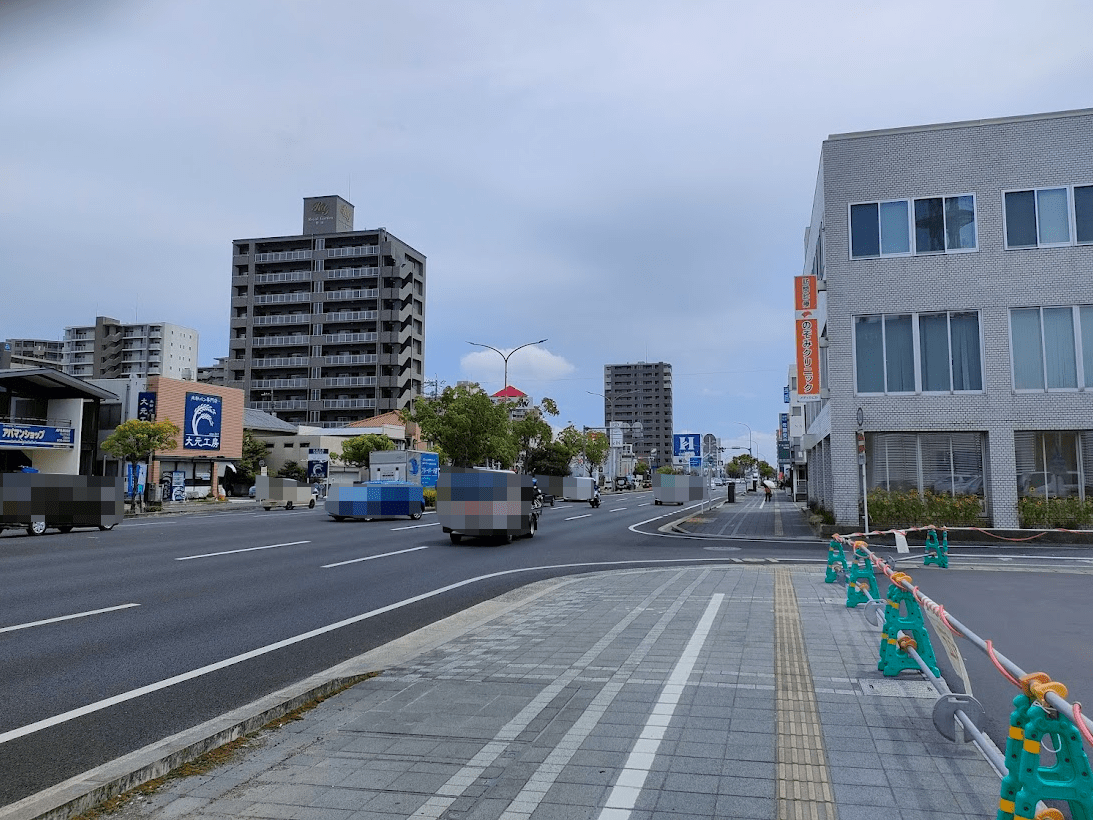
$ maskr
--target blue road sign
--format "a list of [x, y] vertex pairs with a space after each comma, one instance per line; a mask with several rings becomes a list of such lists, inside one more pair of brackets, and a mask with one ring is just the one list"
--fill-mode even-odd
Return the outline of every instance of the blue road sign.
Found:
[[673, 434], [673, 457], [685, 457], [692, 458], [701, 456], [701, 434], [696, 433], [692, 434]]

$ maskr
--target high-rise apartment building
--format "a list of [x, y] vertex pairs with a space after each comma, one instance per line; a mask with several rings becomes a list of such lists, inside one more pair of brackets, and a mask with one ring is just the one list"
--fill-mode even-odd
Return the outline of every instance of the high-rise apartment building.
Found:
[[102, 379], [160, 375], [173, 379], [190, 380], [196, 378], [198, 355], [198, 334], [196, 330], [169, 323], [124, 324], [115, 319], [99, 316], [93, 326], [66, 327], [63, 342], [63, 371], [67, 374], [80, 377]]
[[424, 368], [425, 257], [383, 229], [353, 230], [353, 205], [338, 196], [304, 198], [303, 229], [300, 235], [234, 240], [233, 246], [229, 356], [225, 363], [226, 385], [244, 389], [246, 407], [277, 413], [279, 418], [292, 423], [335, 428], [360, 418], [404, 407], [421, 391]]
[[623, 426], [623, 443], [631, 445], [635, 455], [654, 467], [671, 463], [673, 426], [672, 378], [671, 365], [663, 362], [653, 363], [640, 362], [635, 364], [604, 365], [604, 406], [606, 426], [610, 428], [613, 422], [621, 422]]
[[33, 367], [52, 367], [59, 370], [63, 368], [64, 352], [63, 342], [55, 340], [33, 339], [7, 339], [5, 345], [4, 354], [0, 354], [0, 366], [8, 366], [20, 368]]

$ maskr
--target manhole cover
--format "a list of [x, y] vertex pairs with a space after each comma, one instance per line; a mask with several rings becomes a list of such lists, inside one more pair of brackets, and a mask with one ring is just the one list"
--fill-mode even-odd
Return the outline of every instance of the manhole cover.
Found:
[[859, 683], [864, 694], [886, 697], [908, 697], [936, 699], [938, 695], [931, 685], [927, 681], [905, 680], [860, 680]]

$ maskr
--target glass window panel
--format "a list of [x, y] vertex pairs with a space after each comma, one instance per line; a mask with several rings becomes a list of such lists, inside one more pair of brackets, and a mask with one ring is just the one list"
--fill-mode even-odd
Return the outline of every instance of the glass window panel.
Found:
[[945, 313], [935, 315], [923, 315], [919, 318], [920, 352], [922, 379], [922, 390], [927, 391], [950, 391], [948, 322]]
[[888, 315], [884, 319], [885, 335], [885, 355], [888, 392], [914, 392], [915, 384], [912, 317], [908, 315]]
[[[1079, 310], [1082, 344], [1084, 379], [1084, 386], [1088, 389], [1093, 387], [1093, 306], [1082, 306]], [[1090, 476], [1093, 476], [1093, 461], [1089, 461]]]
[[1066, 243], [1070, 241], [1069, 219], [1066, 188], [1046, 189], [1037, 191], [1037, 208], [1039, 224], [1039, 240], [1041, 244], [1053, 244]]
[[1093, 186], [1080, 186], [1074, 188], [1075, 227], [1077, 243], [1088, 243], [1093, 242]]
[[1039, 309], [1031, 309], [1015, 309], [1011, 311], [1011, 341], [1013, 349], [1014, 383], [1016, 389], [1044, 389], [1043, 361]]
[[979, 391], [983, 390], [981, 354], [978, 318], [976, 311], [950, 314], [950, 324], [952, 356], [953, 389], [959, 391]]
[[900, 491], [915, 490], [919, 489], [918, 440], [914, 434], [866, 433], [867, 461], [867, 483], [870, 488], [881, 487], [890, 491]]
[[1005, 193], [1006, 239], [1007, 247], [1022, 247], [1035, 246], [1037, 242], [1035, 214], [1035, 204], [1034, 191], [1020, 191]]
[[949, 250], [958, 249], [970, 249], [976, 247], [974, 196], [966, 196], [945, 198], [945, 215], [946, 245]]
[[855, 324], [857, 393], [884, 393], [884, 365], [883, 342], [881, 320], [879, 316], [857, 317]]
[[878, 256], [880, 252], [880, 245], [878, 215], [878, 203], [851, 205], [851, 256], [857, 258]]
[[910, 252], [910, 239], [908, 222], [907, 201], [902, 201], [880, 203], [879, 208], [881, 244], [880, 250], [882, 255], [891, 254], [904, 254]]
[[1044, 348], [1046, 360], [1046, 378], [1048, 388], [1077, 388], [1075, 341], [1073, 323], [1073, 310], [1069, 307], [1061, 308], [1044, 308], [1043, 313]]
[[1014, 431], [1016, 477], [1019, 497], [1025, 497], [1038, 495], [1042, 497], [1046, 479], [1043, 468], [1042, 443], [1038, 434], [1031, 431]]
[[941, 198], [915, 199], [915, 240], [917, 253], [943, 252], [945, 248], [945, 236], [943, 202]]
[[1077, 444], [1077, 434], [1070, 432], [1050, 432], [1043, 434], [1044, 440], [1046, 494], [1051, 497], [1069, 497], [1078, 495]]

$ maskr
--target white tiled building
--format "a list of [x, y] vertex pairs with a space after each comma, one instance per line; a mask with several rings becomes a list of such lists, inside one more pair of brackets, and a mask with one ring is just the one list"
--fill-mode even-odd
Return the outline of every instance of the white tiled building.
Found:
[[99, 316], [93, 326], [73, 326], [65, 328], [63, 343], [63, 370], [67, 374], [84, 378], [120, 378], [159, 375], [178, 380], [195, 380], [197, 373], [199, 338], [197, 330], [169, 323], [144, 323], [124, 324], [115, 319]]
[[808, 455], [808, 496], [844, 524], [859, 524], [861, 492], [855, 432], [865, 431], [868, 486], [981, 494], [986, 521], [999, 528], [1018, 525], [1017, 498], [1031, 494], [1088, 497], [1093, 491], [1093, 109], [1058, 113], [834, 135], [823, 143], [803, 274], [819, 276], [821, 399], [807, 403], [803, 446]]

